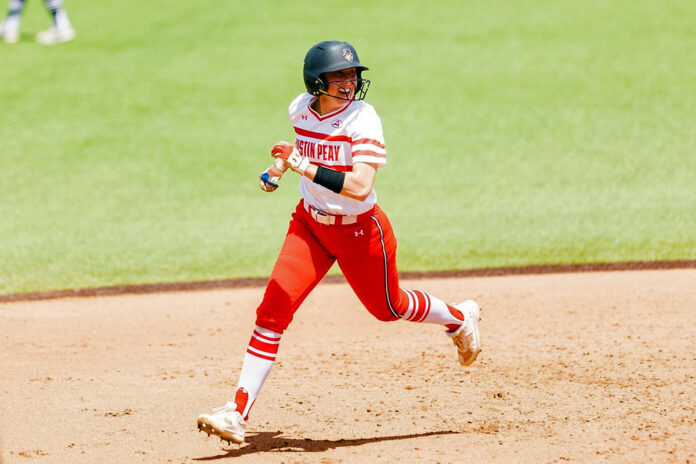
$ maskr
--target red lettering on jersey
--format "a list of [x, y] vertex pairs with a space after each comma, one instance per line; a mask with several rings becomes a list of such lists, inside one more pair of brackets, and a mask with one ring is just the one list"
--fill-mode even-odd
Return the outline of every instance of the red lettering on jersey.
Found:
[[329, 145], [322, 145], [321, 148], [322, 148], [321, 152], [321, 156], [324, 161], [331, 160], [330, 156], [329, 155], [331, 146]]
[[341, 145], [326, 144], [322, 144], [300, 139], [296, 139], [295, 144], [300, 154], [314, 159], [332, 162], [338, 162], [340, 158]]
[[333, 145], [329, 147], [330, 149], [329, 159], [332, 161], [338, 161], [338, 160], [340, 148], [341, 147]]
[[315, 157], [315, 143], [306, 140], [296, 139], [295, 144], [299, 152], [303, 155], [311, 158]]

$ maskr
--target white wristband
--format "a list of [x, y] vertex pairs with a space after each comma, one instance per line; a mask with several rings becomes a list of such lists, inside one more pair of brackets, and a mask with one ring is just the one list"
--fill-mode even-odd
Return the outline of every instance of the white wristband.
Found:
[[292, 168], [301, 174], [304, 174], [310, 163], [308, 158], [303, 156], [298, 152], [296, 148], [294, 148], [291, 154], [288, 158], [288, 161]]
[[297, 165], [297, 170], [300, 174], [304, 175], [305, 171], [309, 167], [310, 163], [309, 159], [306, 157], [302, 157], [300, 162], [298, 166]]

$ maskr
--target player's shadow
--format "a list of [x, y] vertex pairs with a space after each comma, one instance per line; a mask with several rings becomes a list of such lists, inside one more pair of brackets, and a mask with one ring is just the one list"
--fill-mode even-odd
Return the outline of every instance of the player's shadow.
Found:
[[208, 457], [194, 458], [195, 461], [209, 461], [246, 455], [261, 452], [283, 452], [287, 453], [302, 452], [323, 452], [331, 449], [354, 446], [359, 446], [371, 443], [399, 440], [439, 435], [457, 434], [461, 432], [449, 430], [416, 434], [374, 437], [370, 438], [332, 440], [296, 439], [283, 437], [281, 431], [273, 432], [261, 432], [257, 434], [247, 436], [245, 445], [239, 448], [230, 449], [226, 453]]

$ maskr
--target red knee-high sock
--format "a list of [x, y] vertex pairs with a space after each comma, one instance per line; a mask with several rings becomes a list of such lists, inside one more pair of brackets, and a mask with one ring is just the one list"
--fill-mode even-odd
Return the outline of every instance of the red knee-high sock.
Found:
[[245, 355], [238, 385], [235, 395], [235, 402], [237, 409], [245, 420], [247, 420], [249, 412], [274, 364], [280, 342], [281, 334], [257, 326], [254, 330]]
[[422, 291], [416, 290], [408, 290], [404, 292], [407, 294], [409, 303], [408, 308], [402, 319], [414, 322], [420, 322], [440, 324], [445, 326], [449, 331], [453, 331], [459, 328], [464, 320], [464, 315], [457, 309], [445, 303], [440, 299]]

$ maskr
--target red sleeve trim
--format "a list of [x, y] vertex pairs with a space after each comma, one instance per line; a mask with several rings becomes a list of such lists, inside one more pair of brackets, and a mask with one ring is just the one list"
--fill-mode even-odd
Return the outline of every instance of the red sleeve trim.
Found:
[[382, 154], [369, 150], [359, 150], [357, 151], [353, 151], [352, 153], [352, 157], [363, 156], [368, 156], [382, 158], [386, 158], [386, 154]]
[[374, 145], [380, 148], [385, 149], [385, 145], [377, 140], [373, 139], [364, 138], [364, 139], [353, 140], [352, 143], [353, 145], [364, 144], [369, 144]]

